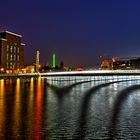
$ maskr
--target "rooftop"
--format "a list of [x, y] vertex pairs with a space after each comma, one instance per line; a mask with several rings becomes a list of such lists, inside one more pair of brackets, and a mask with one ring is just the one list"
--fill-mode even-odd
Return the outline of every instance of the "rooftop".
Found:
[[4, 31], [0, 33], [6, 33], [20, 37], [23, 37], [21, 35], [8, 31]]

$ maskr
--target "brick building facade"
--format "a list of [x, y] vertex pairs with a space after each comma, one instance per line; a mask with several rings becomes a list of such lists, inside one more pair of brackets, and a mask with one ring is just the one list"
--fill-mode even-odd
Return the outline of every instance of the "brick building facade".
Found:
[[14, 71], [21, 70], [24, 66], [24, 46], [25, 46], [21, 41], [22, 36], [11, 32], [6, 31], [4, 32], [0, 32], [0, 67], [3, 71], [7, 72], [5, 71], [12, 71], [10, 70]]

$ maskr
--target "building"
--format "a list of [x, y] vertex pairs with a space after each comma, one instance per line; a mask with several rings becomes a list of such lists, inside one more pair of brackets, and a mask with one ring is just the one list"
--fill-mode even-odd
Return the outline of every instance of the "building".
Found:
[[112, 68], [114, 69], [112, 70], [117, 70], [118, 69], [123, 70], [127, 70], [140, 69], [140, 58], [135, 58], [133, 59], [121, 59], [118, 61], [113, 62]]
[[36, 53], [36, 72], [39, 72], [39, 58], [40, 52], [38, 50]]
[[110, 60], [106, 58], [106, 59], [103, 60], [101, 64], [101, 69], [106, 70], [110, 70], [111, 68], [111, 64]]
[[120, 61], [120, 58], [118, 57], [113, 57], [112, 60], [112, 62], [116, 62]]
[[125, 70], [132, 69], [132, 65], [130, 60], [119, 60], [121, 61], [117, 61], [113, 62], [112, 66], [113, 70], [119, 70], [117, 69], [121, 70]]
[[55, 52], [52, 56], [52, 68], [56, 68], [56, 55]]
[[2, 70], [8, 73], [19, 71], [24, 67], [24, 48], [25, 44], [21, 43], [21, 40], [22, 36], [8, 31], [4, 31], [6, 32], [0, 32], [0, 66]]
[[27, 73], [31, 73], [35, 72], [35, 66], [33, 65], [29, 65], [25, 67], [23, 71], [23, 72]]

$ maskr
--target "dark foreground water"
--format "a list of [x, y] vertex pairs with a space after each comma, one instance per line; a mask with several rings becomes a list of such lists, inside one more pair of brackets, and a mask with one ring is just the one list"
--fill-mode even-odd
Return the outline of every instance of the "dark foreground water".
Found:
[[140, 139], [140, 77], [125, 76], [121, 76], [117, 77], [115, 76], [111, 77], [66, 77], [44, 78], [18, 79], [0, 80], [0, 140], [6, 139], [7, 140], [17, 139], [18, 140], [31, 140], [29, 139], [38, 140], [54, 140], [77, 139], [82, 139], [80, 140], [89, 139], [115, 139], [136, 140]]

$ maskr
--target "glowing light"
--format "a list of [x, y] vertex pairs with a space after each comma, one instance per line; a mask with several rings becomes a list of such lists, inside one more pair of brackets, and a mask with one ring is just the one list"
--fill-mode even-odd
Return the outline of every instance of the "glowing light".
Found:
[[42, 84], [41, 77], [38, 78], [37, 87], [37, 93], [35, 105], [35, 112], [34, 116], [35, 114], [34, 119], [34, 127], [33, 125], [34, 133], [33, 138], [38, 139], [40, 139], [42, 136], [40, 132], [41, 132], [41, 127], [42, 129], [41, 125], [42, 127]]
[[79, 74], [101, 74], [99, 73], [103, 74], [101, 73], [106, 74], [140, 74], [140, 70], [89, 70], [87, 71], [71, 71], [57, 72], [53, 72], [39, 73], [26, 73], [18, 74], [16, 75], [23, 76], [29, 75], [32, 76], [36, 76], [34, 75], [39, 76], [45, 76], [49, 75], [47, 76], [60, 75], [64, 75]]
[[34, 123], [32, 123], [33, 119], [32, 115], [33, 117], [34, 115], [34, 104], [35, 100], [34, 96], [35, 98], [34, 90], [34, 86], [35, 88], [34, 83], [34, 79], [33, 76], [30, 80], [30, 90], [29, 95], [30, 93], [28, 102], [27, 106], [28, 106], [27, 114], [28, 113], [30, 117], [28, 117], [29, 121], [28, 119], [29, 125], [28, 126], [29, 130], [32, 130], [33, 128]]
[[23, 37], [21, 35], [17, 34], [7, 31], [5, 32], [19, 37]]
[[4, 79], [1, 79], [0, 82], [0, 95], [3, 95], [4, 93]]
[[20, 118], [21, 104], [20, 106], [21, 100], [20, 96], [21, 98], [20, 90], [20, 80], [18, 77], [16, 80], [15, 95], [15, 99], [13, 100], [14, 104], [13, 115], [13, 123], [14, 123], [12, 127], [14, 127], [12, 129], [14, 134], [16, 135], [19, 130], [20, 126], [20, 124], [19, 123], [21, 118]]
[[16, 96], [15, 96], [17, 101], [19, 101], [20, 88], [20, 80], [21, 79], [17, 78], [16, 83]]
[[52, 67], [55, 68], [56, 66], [56, 56], [57, 55], [53, 54], [52, 59]]
[[1, 68], [2, 73], [4, 70], [4, 68]]
[[34, 78], [32, 76], [30, 83], [30, 92], [32, 93], [34, 89]]
[[75, 69], [77, 70], [75, 71], [84, 71], [84, 68], [79, 67]]
[[41, 68], [41, 65], [39, 63], [38, 67]]
[[[21, 79], [17, 78], [16, 83], [16, 92], [15, 99], [16, 97], [15, 102], [19, 102], [20, 100], [20, 80]], [[17, 108], [19, 106], [16, 106], [16, 110]]]
[[2, 133], [3, 128], [4, 130], [5, 119], [5, 115], [4, 115], [6, 110], [5, 107], [5, 101], [6, 100], [2, 99], [4, 95], [5, 90], [4, 89], [4, 79], [0, 80], [0, 99], [1, 97], [0, 104], [0, 120], [1, 124], [0, 127], [0, 133]]
[[52, 72], [44, 73], [40, 73], [40, 75], [49, 75], [47, 76], [52, 75], [64, 75], [79, 74], [101, 74], [99, 73], [104, 74], [123, 74], [132, 73], [136, 73], [140, 74], [140, 70], [91, 70], [87, 71], [75, 71], [61, 72]]

